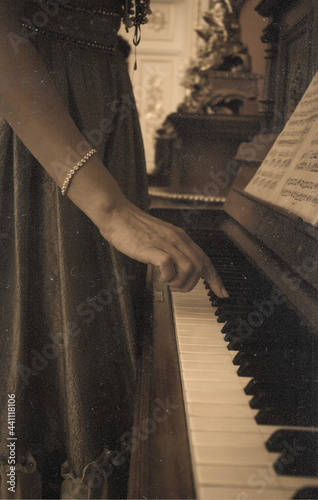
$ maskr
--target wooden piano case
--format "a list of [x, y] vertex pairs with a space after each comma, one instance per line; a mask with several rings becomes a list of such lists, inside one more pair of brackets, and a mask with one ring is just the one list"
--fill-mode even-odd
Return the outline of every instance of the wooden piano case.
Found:
[[[306, 257], [315, 255], [318, 237], [317, 230], [303, 225], [300, 221], [270, 207], [244, 194], [243, 189], [254, 173], [272, 142], [296, 106], [318, 67], [318, 2], [314, 0], [261, 0], [256, 8], [260, 15], [269, 18], [269, 24], [262, 36], [262, 40], [267, 44], [267, 71], [263, 104], [266, 126], [264, 133], [268, 133], [268, 140], [263, 148], [254, 148], [255, 155], [247, 154], [246, 148], [251, 149], [251, 144], [238, 151], [237, 160], [240, 164], [240, 172], [230, 193], [224, 210], [210, 211], [205, 208], [201, 213], [197, 207], [193, 207], [193, 217], [185, 217], [185, 213], [191, 214], [191, 207], [182, 213], [172, 206], [167, 206], [162, 214], [158, 208], [153, 213], [189, 229], [195, 227], [208, 228], [204, 235], [205, 242], [212, 238], [215, 228], [226, 234], [257, 268], [286, 295], [289, 303], [312, 329], [317, 331], [318, 317], [318, 277], [314, 273], [305, 280], [298, 273]], [[158, 281], [155, 270], [150, 270], [149, 283], [150, 310], [153, 316], [144, 334], [144, 342], [139, 374], [139, 381], [128, 498], [186, 499], [195, 497], [188, 440], [169, 291], [167, 287]], [[298, 276], [297, 289], [293, 289], [281, 280], [287, 271]], [[253, 144], [259, 144], [256, 137]]]

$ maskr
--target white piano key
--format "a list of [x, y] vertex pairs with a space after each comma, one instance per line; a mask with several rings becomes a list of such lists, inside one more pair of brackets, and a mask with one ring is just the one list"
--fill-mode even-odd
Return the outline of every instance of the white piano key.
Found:
[[185, 399], [187, 403], [196, 403], [194, 402], [202, 403], [209, 402], [207, 403], [222, 404], [247, 404], [246, 395], [241, 391], [228, 391], [225, 393], [218, 392], [216, 388], [215, 391], [203, 392], [205, 391], [185, 391]]
[[213, 322], [214, 319], [215, 321], [215, 315], [214, 317], [213, 311], [205, 308], [197, 308], [193, 309], [193, 307], [190, 313], [189, 308], [183, 307], [185, 308], [178, 307], [178, 317], [176, 318], [176, 322], [180, 322], [180, 323], [184, 320], [194, 320], [194, 321], [198, 319], [208, 320], [208, 322]]
[[218, 404], [200, 403], [187, 403], [187, 410], [189, 418], [192, 416], [209, 417], [213, 418], [220, 417], [225, 418], [230, 417], [234, 417], [237, 419], [253, 417], [258, 413], [258, 410], [252, 410], [249, 406], [245, 405]]
[[284, 429], [286, 430], [290, 429], [291, 430], [296, 430], [309, 432], [313, 432], [317, 433], [318, 432], [318, 428], [316, 427], [306, 427], [296, 426], [298, 427], [292, 426], [277, 426], [263, 425], [259, 425], [259, 429], [262, 434], [271, 436], [274, 432]]
[[306, 431], [310, 430], [308, 428], [300, 427], [277, 426], [266, 426], [258, 425], [258, 429], [263, 438], [264, 443], [266, 443], [274, 433], [278, 430], [283, 430], [281, 429], [288, 430], [286, 429], [297, 430], [302, 430]]
[[192, 298], [197, 296], [201, 297], [202, 291], [207, 295], [207, 291], [204, 286], [205, 285], [201, 286], [202, 284], [203, 283], [199, 282], [198, 283], [186, 296], [184, 293], [180, 292], [173, 292], [175, 298], [180, 300], [184, 299], [188, 296]]
[[208, 330], [202, 329], [201, 328], [198, 332], [198, 328], [196, 328], [196, 332], [186, 328], [187, 327], [183, 327], [178, 330], [179, 332], [180, 337], [199, 338], [207, 338], [221, 341], [222, 347], [226, 347], [229, 343], [223, 339], [225, 338], [218, 332], [212, 332], [210, 328]]
[[[201, 317], [203, 319], [209, 324], [213, 323], [214, 324], [219, 324], [215, 315], [211, 308], [196, 308], [195, 304], [191, 300], [191, 314], [187, 311], [186, 306], [182, 307], [176, 307], [172, 309], [178, 313], [175, 316], [175, 322], [184, 322], [185, 319], [192, 320], [190, 324], [194, 324], [192, 322]], [[189, 309], [189, 303], [188, 306]]]
[[276, 489], [259, 487], [260, 488], [251, 488], [247, 487], [241, 488], [225, 487], [227, 488], [213, 487], [207, 487], [203, 486], [198, 488], [198, 497], [202, 500], [272, 500], [287, 500], [292, 498], [295, 492], [294, 490], [280, 490]]
[[187, 297], [182, 301], [176, 301], [174, 297], [174, 304], [173, 308], [186, 313], [190, 315], [193, 312], [202, 311], [207, 312], [210, 314], [214, 315], [215, 311], [211, 306], [209, 302], [207, 303], [203, 303], [202, 301], [202, 297], [199, 299], [191, 299], [191, 307], [189, 310], [189, 298]]
[[181, 312], [190, 315], [199, 311], [204, 311], [202, 312], [208, 313], [213, 316], [215, 312], [211, 306], [209, 302], [205, 305], [202, 301], [202, 297], [201, 299], [191, 299], [191, 308], [189, 308], [189, 299], [188, 297], [183, 301], [176, 301], [174, 297], [173, 305], [173, 309], [177, 309]]
[[180, 345], [180, 352], [183, 353], [200, 353], [224, 355], [224, 348], [215, 346], [196, 346], [185, 344], [187, 345]]
[[[224, 338], [224, 335], [219, 331], [218, 326], [219, 325], [206, 325], [206, 323], [202, 329], [197, 323], [192, 325], [188, 324], [184, 324], [182, 325], [178, 325], [178, 330], [180, 336], [181, 336], [183, 331], [188, 334], [191, 332], [194, 337], [200, 336], [200, 332], [202, 332], [202, 334], [208, 334], [210, 338], [216, 338], [221, 339], [225, 348], [228, 343]], [[191, 327], [195, 327], [196, 331], [196, 333], [193, 328]]]
[[224, 446], [222, 447], [243, 448], [259, 448], [264, 449], [264, 443], [262, 437], [259, 433], [252, 434], [248, 433], [239, 433], [217, 432], [207, 432], [193, 431], [191, 434], [193, 446], [212, 446], [217, 447]]
[[201, 381], [220, 382], [233, 382], [233, 372], [221, 371], [213, 370], [215, 371], [193, 370], [187, 370], [182, 362], [182, 377], [184, 381], [190, 380], [194, 381], [195, 380]]
[[184, 371], [205, 371], [218, 372], [223, 371], [226, 373], [232, 374], [230, 379], [233, 379], [233, 374], [235, 377], [237, 367], [232, 364], [228, 362], [228, 358], [225, 363], [221, 360], [217, 362], [214, 358], [213, 363], [206, 361], [195, 361], [181, 360], [182, 367]]
[[[175, 322], [177, 326], [186, 325], [186, 324], [191, 325], [197, 325], [197, 327], [200, 327], [200, 325], [209, 326], [212, 328], [216, 326], [216, 325], [220, 325], [220, 331], [223, 325], [224, 324], [221, 324], [215, 323], [214, 318], [203, 318], [197, 317], [199, 318], [185, 318], [178, 320]], [[221, 335], [221, 330], [220, 333]]]
[[196, 336], [193, 332], [185, 331], [180, 331], [180, 336], [178, 340], [178, 343], [183, 342], [187, 339], [192, 339], [200, 341], [205, 340], [216, 342], [223, 350], [226, 346], [227, 348], [228, 343], [224, 341], [224, 339], [218, 335], [213, 335], [212, 336], [210, 332], [201, 332], [196, 334]]
[[295, 491], [305, 486], [318, 486], [318, 478], [302, 478], [282, 476], [277, 475], [272, 466], [272, 462], [269, 460], [267, 465], [261, 467], [243, 466], [230, 466], [223, 467], [220, 465], [198, 465], [196, 468], [196, 474], [201, 485], [220, 486], [256, 486], [257, 482], [265, 487], [267, 485], [275, 489], [286, 489]]
[[201, 362], [203, 367], [203, 363], [209, 363], [210, 367], [214, 369], [219, 366], [223, 366], [227, 369], [233, 372], [233, 378], [237, 377], [236, 370], [237, 372], [237, 366], [233, 365], [231, 356], [229, 356], [226, 352], [223, 354], [217, 353], [219, 354], [207, 353], [208, 352], [203, 353], [199, 353], [181, 352], [179, 347], [179, 357], [182, 363], [186, 361], [197, 362]]
[[221, 363], [225, 364], [226, 363], [233, 366], [231, 362], [231, 358], [227, 354], [226, 352], [223, 352], [223, 354], [213, 355], [214, 354], [203, 352], [205, 353], [195, 353], [183, 352], [179, 352], [179, 355], [182, 361], [194, 361], [201, 362], [199, 361], [206, 362], [210, 362], [212, 367], [213, 366], [217, 363]]
[[249, 408], [249, 402], [252, 397], [245, 394], [244, 389], [250, 379], [249, 377], [238, 377], [232, 361], [238, 351], [228, 351], [224, 336], [221, 332], [223, 326], [214, 315], [216, 308], [212, 307], [207, 297], [207, 292], [201, 280], [190, 294], [172, 293], [176, 330], [176, 334], [190, 444], [197, 499], [250, 499], [275, 500], [291, 498], [296, 491], [306, 486], [318, 486], [318, 479], [278, 476], [272, 466], [280, 455], [266, 451], [265, 442], [279, 427], [258, 425], [254, 418], [258, 411]]
[[304, 477], [281, 476], [280, 477], [279, 475], [280, 482], [283, 488], [287, 489], [288, 488], [292, 488], [296, 491], [305, 487], [311, 486], [312, 487], [318, 487], [318, 478]]
[[179, 328], [178, 327], [179, 337], [188, 336], [186, 337], [201, 338], [207, 338], [220, 339], [223, 343], [224, 346], [226, 343], [224, 340], [223, 336], [221, 336], [218, 331], [217, 334], [211, 333], [211, 331], [210, 327], [208, 327], [200, 328], [199, 333], [197, 326], [192, 329], [188, 326], [185, 326], [185, 325]]
[[223, 344], [222, 339], [216, 339], [216, 340], [206, 337], [208, 338], [204, 338], [196, 337], [198, 338], [190, 337], [186, 337], [180, 336], [179, 338], [179, 342], [180, 346], [187, 345], [207, 346], [211, 346], [220, 347], [223, 351]]
[[227, 351], [228, 355], [231, 359], [233, 362], [233, 360], [239, 351], [235, 350], [236, 351]]
[[234, 415], [231, 417], [226, 418], [210, 417], [189, 417], [189, 425], [190, 431], [200, 431], [223, 432], [234, 433], [232, 432], [241, 433], [258, 433], [258, 427], [253, 417], [247, 418], [236, 419]]
[[267, 466], [270, 460], [276, 460], [280, 457], [278, 453], [269, 455], [265, 449], [261, 448], [245, 448], [221, 447], [197, 446], [193, 448], [193, 454], [195, 465], [208, 465], [257, 466]]
[[198, 314], [198, 317], [187, 317], [179, 318], [175, 323], [178, 327], [195, 326], [199, 327], [202, 326], [205, 328], [209, 328], [213, 331], [216, 327], [213, 316], [212, 318], [208, 314], [204, 319], [203, 314]]
[[207, 312], [211, 315], [213, 316], [215, 312], [215, 308], [211, 307], [211, 305], [209, 302], [205, 303], [202, 301], [202, 297], [197, 299], [193, 298], [191, 298], [191, 308], [189, 308], [189, 299], [187, 296], [185, 299], [176, 301], [174, 298], [174, 303], [173, 308], [190, 315], [191, 313], [195, 313], [198, 311], [202, 311]]
[[220, 338], [225, 342], [224, 337], [225, 339], [225, 335], [220, 332], [219, 325], [217, 324], [210, 323], [205, 323], [198, 328], [198, 324], [194, 321], [193, 323], [188, 322], [180, 323], [177, 326], [179, 331], [185, 331], [192, 332], [195, 336], [199, 334], [201, 332], [207, 333], [211, 336]]
[[201, 391], [215, 393], [219, 394], [219, 393], [223, 394], [227, 392], [231, 391], [231, 393], [237, 392], [242, 394], [242, 387], [240, 382], [238, 378], [233, 380], [229, 382], [220, 382], [217, 384], [213, 384], [209, 381], [193, 380], [184, 380], [184, 387], [186, 391]]
[[[188, 294], [183, 297], [176, 297], [173, 293], [173, 308], [181, 309], [190, 314], [197, 311], [197, 309], [203, 309], [210, 312], [210, 313], [214, 314], [216, 308], [212, 307], [211, 303], [208, 299], [208, 297], [206, 294], [206, 301], [203, 297], [204, 293], [200, 292], [200, 295], [190, 297]], [[189, 299], [194, 307], [189, 308]]]

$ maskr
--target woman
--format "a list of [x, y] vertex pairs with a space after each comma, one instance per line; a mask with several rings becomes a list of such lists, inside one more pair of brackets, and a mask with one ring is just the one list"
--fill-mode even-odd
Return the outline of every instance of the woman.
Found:
[[[1, 152], [1, 297], [3, 325], [1, 339], [1, 379], [2, 383], [1, 420], [1, 498], [75, 498], [122, 498], [120, 464], [124, 461], [113, 451], [125, 445], [120, 438], [132, 426], [132, 417], [141, 295], [144, 263], [160, 267], [161, 278], [175, 290], [189, 291], [203, 275], [220, 297], [227, 295], [208, 258], [181, 230], [155, 219], [143, 211], [147, 205], [143, 149], [137, 115], [125, 63], [116, 49], [117, 32], [123, 16], [127, 25], [143, 23], [147, 5], [141, 0], [137, 4], [139, 15], [134, 14], [133, 3], [116, 0], [67, 0], [46, 1], [0, 0], [0, 113], [3, 117], [0, 130]], [[54, 483], [54, 473], [62, 465], [63, 483], [59, 494], [58, 478]]]

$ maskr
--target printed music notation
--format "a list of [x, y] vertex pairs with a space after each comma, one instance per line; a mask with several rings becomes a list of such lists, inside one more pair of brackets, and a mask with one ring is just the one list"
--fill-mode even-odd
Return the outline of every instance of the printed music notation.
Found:
[[318, 224], [318, 98], [318, 72], [313, 79], [302, 99], [268, 154], [250, 182], [246, 187], [245, 191], [263, 200], [284, 208], [292, 213], [301, 217], [306, 221], [314, 225]]

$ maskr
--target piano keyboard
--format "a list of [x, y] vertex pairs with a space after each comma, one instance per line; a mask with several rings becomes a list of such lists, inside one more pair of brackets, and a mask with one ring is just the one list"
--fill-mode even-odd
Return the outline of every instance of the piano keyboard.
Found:
[[[318, 498], [310, 496], [311, 488], [318, 488], [318, 477], [304, 477], [298, 474], [292, 475], [278, 474], [280, 464], [285, 466], [295, 456], [300, 455], [305, 448], [294, 445], [294, 449], [283, 439], [282, 445], [288, 448], [274, 452], [268, 451], [265, 445], [276, 431], [283, 429], [302, 430], [302, 428], [282, 425], [259, 425], [255, 419], [259, 409], [252, 409], [250, 403], [253, 396], [246, 394], [244, 390], [248, 383], [253, 384], [253, 377], [238, 376], [237, 372], [238, 366], [232, 363], [239, 351], [227, 349], [228, 345], [221, 330], [223, 325], [217, 321], [215, 314], [217, 307], [212, 307], [204, 284], [202, 280], [189, 294], [172, 292], [172, 297], [177, 345], [189, 439], [192, 465], [197, 499], [232, 499], [263, 499]], [[306, 425], [305, 430], [316, 436], [315, 428]], [[309, 490], [309, 496], [295, 496], [301, 490], [300, 495]]]

